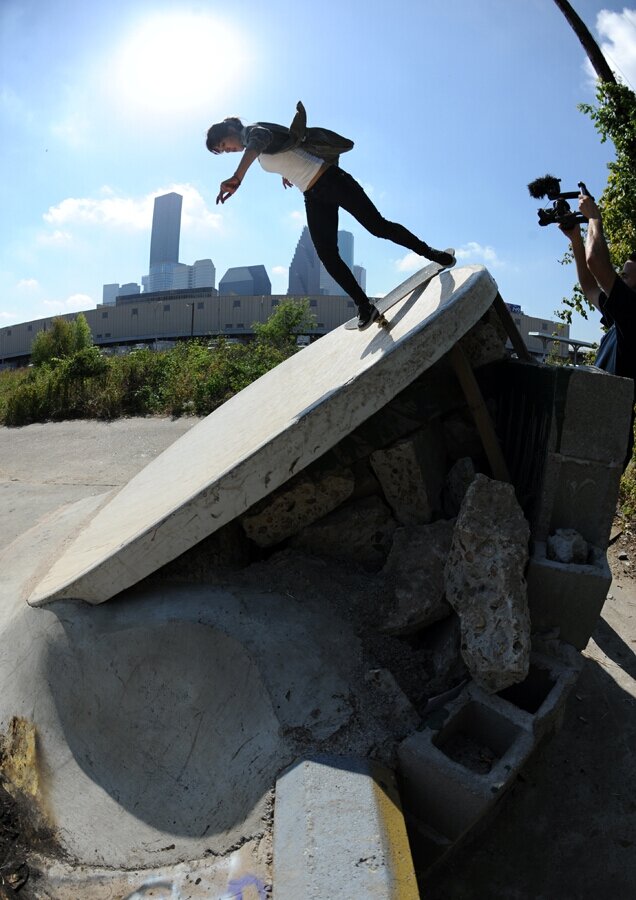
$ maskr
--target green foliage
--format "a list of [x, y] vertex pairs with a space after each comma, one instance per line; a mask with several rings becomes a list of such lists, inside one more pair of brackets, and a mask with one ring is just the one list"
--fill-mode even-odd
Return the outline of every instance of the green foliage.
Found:
[[610, 247], [613, 263], [619, 267], [631, 253], [636, 252], [636, 94], [625, 85], [600, 82], [597, 88], [597, 107], [584, 103], [579, 107], [591, 117], [603, 143], [611, 139], [616, 151], [616, 159], [608, 164], [609, 174], [608, 181], [599, 202], [603, 217], [604, 230]]
[[90, 327], [83, 313], [79, 313], [75, 320], [69, 321], [60, 317], [53, 319], [51, 329], [38, 332], [33, 341], [31, 351], [31, 360], [34, 366], [53, 365], [57, 362], [70, 357], [75, 353], [91, 347], [93, 343]]
[[315, 328], [315, 318], [310, 311], [308, 300], [299, 301], [291, 300], [280, 303], [275, 309], [266, 323], [252, 323], [258, 345], [267, 345], [286, 353], [290, 353], [296, 350], [296, 340], [297, 336]]
[[313, 326], [308, 304], [289, 301], [280, 305], [266, 324], [259, 326], [256, 340], [246, 345], [230, 343], [222, 336], [210, 346], [198, 340], [182, 342], [171, 351], [155, 352], [148, 349], [136, 350], [125, 356], [103, 357], [78, 317], [73, 324], [59, 318], [50, 332], [40, 332], [38, 364], [24, 370], [0, 372], [0, 422], [10, 426], [72, 418], [113, 418], [119, 416], [165, 414], [176, 416], [187, 414], [205, 415], [297, 351], [295, 336]]
[[[597, 105], [580, 104], [579, 108], [592, 119], [602, 142], [612, 140], [616, 153], [616, 159], [608, 164], [608, 181], [598, 202], [603, 218], [603, 224], [613, 263], [619, 268], [630, 254], [636, 252], [636, 94], [625, 85], [599, 81], [597, 88]], [[576, 285], [572, 297], [563, 299], [561, 310], [556, 311], [556, 316], [571, 324], [574, 311], [587, 319], [587, 310], [592, 308]], [[565, 265], [572, 261], [571, 253], [566, 253], [562, 261]]]
[[618, 508], [621, 518], [627, 523], [636, 526], [636, 461], [632, 457], [632, 462], [622, 477], [620, 487]]
[[92, 333], [89, 325], [84, 313], [80, 312], [74, 321], [74, 352], [85, 350], [93, 346], [93, 342]]

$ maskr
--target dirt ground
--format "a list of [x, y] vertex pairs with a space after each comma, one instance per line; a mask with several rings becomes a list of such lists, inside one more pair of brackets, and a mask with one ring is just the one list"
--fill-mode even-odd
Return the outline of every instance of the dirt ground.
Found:
[[585, 664], [578, 682], [570, 696], [562, 729], [544, 745], [526, 767], [495, 818], [470, 843], [461, 848], [431, 880], [424, 897], [429, 900], [630, 900], [636, 896], [636, 533], [623, 530], [617, 522], [608, 555], [614, 580], [597, 627], [584, 652]]

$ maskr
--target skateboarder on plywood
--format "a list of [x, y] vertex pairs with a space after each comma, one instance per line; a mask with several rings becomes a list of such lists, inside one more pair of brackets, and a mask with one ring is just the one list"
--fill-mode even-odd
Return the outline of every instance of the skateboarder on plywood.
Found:
[[447, 252], [434, 249], [400, 224], [388, 221], [380, 213], [354, 178], [338, 166], [339, 156], [353, 147], [353, 142], [328, 129], [307, 127], [304, 107], [299, 101], [296, 115], [289, 128], [271, 123], [260, 122], [244, 127], [240, 119], [231, 117], [211, 126], [207, 134], [206, 146], [212, 153], [239, 152], [244, 153], [234, 174], [222, 182], [216, 203], [223, 203], [238, 190], [248, 169], [257, 158], [264, 170], [281, 175], [285, 189], [295, 185], [303, 192], [309, 232], [319, 258], [331, 276], [354, 301], [358, 309], [358, 329], [365, 329], [382, 316], [371, 302], [340, 255], [338, 247], [338, 211], [341, 207], [353, 215], [362, 226], [373, 235], [387, 239], [443, 266], [454, 265], [454, 257]]

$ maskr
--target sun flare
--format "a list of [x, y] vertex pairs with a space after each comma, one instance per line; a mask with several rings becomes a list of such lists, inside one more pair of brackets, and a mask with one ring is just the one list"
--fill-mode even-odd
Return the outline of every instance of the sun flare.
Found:
[[124, 43], [113, 62], [112, 79], [119, 100], [152, 113], [176, 113], [193, 110], [220, 99], [231, 84], [240, 80], [247, 60], [245, 43], [235, 30], [220, 20], [201, 14], [164, 14], [143, 20]]

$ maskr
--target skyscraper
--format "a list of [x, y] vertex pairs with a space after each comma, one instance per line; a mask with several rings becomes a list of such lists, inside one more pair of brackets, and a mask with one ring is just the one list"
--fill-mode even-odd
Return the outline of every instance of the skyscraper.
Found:
[[172, 192], [155, 198], [152, 225], [149, 266], [151, 276], [153, 267], [168, 263], [178, 263], [182, 204], [182, 195]]
[[[302, 233], [289, 269], [288, 295], [302, 296], [306, 295], [311, 296], [322, 295], [343, 296], [343, 290], [327, 272], [318, 257], [307, 227], [305, 226]], [[358, 275], [365, 270], [353, 265], [354, 251], [354, 239], [352, 234], [346, 231], [338, 230], [338, 245], [341, 257], [353, 272], [354, 276], [360, 283]]]
[[302, 232], [289, 268], [288, 295], [301, 296], [315, 296], [320, 294], [320, 263], [306, 225]]

